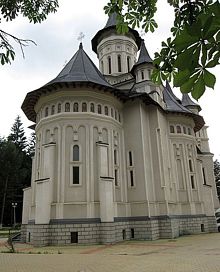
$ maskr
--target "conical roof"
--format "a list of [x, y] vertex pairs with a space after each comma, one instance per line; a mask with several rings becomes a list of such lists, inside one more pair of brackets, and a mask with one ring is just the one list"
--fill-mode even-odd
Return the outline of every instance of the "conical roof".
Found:
[[[97, 47], [99, 42], [102, 35], [103, 34], [107, 31], [111, 29], [116, 29], [117, 21], [117, 13], [113, 12], [115, 13], [110, 14], [110, 15], [106, 24], [104, 28], [98, 31], [94, 37], [93, 38], [91, 42], [92, 44], [92, 48], [95, 53], [97, 53]], [[135, 41], [137, 45], [138, 49], [140, 49], [141, 42], [141, 38], [138, 32], [135, 30], [129, 27], [129, 32], [133, 34]]]
[[114, 88], [106, 81], [104, 77], [91, 60], [83, 49], [82, 43], [80, 43], [79, 49], [58, 75], [58, 76], [48, 83], [38, 89], [28, 93], [26, 96], [24, 101], [22, 105], [22, 109], [28, 118], [30, 120], [34, 122], [36, 118], [36, 114], [34, 108], [40, 96], [44, 93], [48, 92], [52, 92], [64, 86], [69, 87], [70, 85], [74, 87], [77, 83], [80, 84], [96, 85], [100, 88], [104, 88], [114, 93]]
[[94, 64], [92, 61], [83, 49], [82, 43], [80, 43], [79, 49], [71, 59], [65, 66], [55, 79], [46, 84], [46, 86], [54, 83], [71, 82], [91, 82], [104, 86], [112, 88], [112, 86], [106, 81], [104, 77]]
[[145, 43], [143, 38], [141, 44], [140, 52], [138, 60], [135, 64], [136, 65], [138, 65], [144, 63], [153, 63], [153, 61], [150, 56], [146, 48]]
[[131, 70], [131, 73], [134, 74], [134, 71], [136, 67], [142, 64], [148, 63], [153, 64], [153, 61], [150, 56], [146, 48], [145, 44], [144, 39], [142, 39], [141, 44], [139, 56], [137, 61], [134, 65]]
[[182, 95], [182, 105], [185, 107], [197, 107], [199, 112], [200, 110], [201, 112], [201, 108], [200, 105], [199, 105], [193, 101], [192, 100], [188, 94], [186, 93]]

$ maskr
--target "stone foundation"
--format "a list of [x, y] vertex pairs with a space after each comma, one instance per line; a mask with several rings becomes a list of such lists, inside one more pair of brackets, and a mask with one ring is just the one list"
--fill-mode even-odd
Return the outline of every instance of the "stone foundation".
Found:
[[115, 218], [115, 222], [103, 223], [99, 222], [99, 219], [57, 220], [52, 220], [49, 224], [41, 225], [37, 225], [31, 222], [27, 225], [22, 225], [21, 235], [23, 242], [30, 243], [36, 246], [59, 245], [72, 244], [106, 244], [119, 242], [125, 240], [129, 240], [133, 239], [138, 240], [155, 240], [161, 238], [165, 238], [169, 239], [178, 237], [182, 235], [193, 234], [205, 232], [217, 232], [216, 217], [208, 217], [200, 215], [194, 216], [190, 216], [162, 216], [150, 218], [146, 217]]

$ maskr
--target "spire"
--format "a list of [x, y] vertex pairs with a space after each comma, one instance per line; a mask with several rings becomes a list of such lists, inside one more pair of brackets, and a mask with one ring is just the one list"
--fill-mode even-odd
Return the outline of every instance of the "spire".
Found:
[[[115, 12], [111, 14], [110, 15], [104, 28], [98, 31], [94, 37], [93, 38], [91, 42], [92, 42], [92, 48], [95, 53], [97, 53], [97, 47], [100, 41], [103, 36], [103, 34], [110, 30], [114, 29], [116, 32], [117, 17], [117, 13]], [[135, 30], [129, 27], [129, 31], [128, 32], [133, 35], [133, 37], [137, 45], [138, 49], [140, 49], [141, 42], [141, 38], [138, 32]], [[126, 35], [128, 34], [123, 34]]]
[[172, 90], [170, 85], [168, 81], [166, 81], [166, 87], [165, 87], [170, 94], [174, 97], [177, 102], [181, 104], [181, 99], [180, 99], [177, 97], [175, 95]]
[[149, 54], [146, 48], [145, 44], [144, 39], [142, 39], [141, 44], [140, 52], [138, 60], [135, 64], [136, 65], [137, 65], [145, 63], [153, 63], [153, 61], [149, 55]]
[[201, 109], [200, 105], [199, 105], [193, 101], [187, 93], [185, 93], [184, 95], [183, 93], [182, 100], [182, 104], [184, 107], [194, 110], [192, 109], [197, 109], [198, 112], [202, 110]]
[[106, 24], [105, 27], [106, 28], [113, 26], [116, 26], [117, 20], [117, 13], [115, 12], [111, 14], [110, 15]]
[[98, 84], [102, 86], [108, 87], [112, 88], [112, 86], [108, 83], [100, 72], [89, 57], [88, 56], [83, 49], [83, 47], [82, 42], [80, 42], [79, 47], [79, 49], [65, 66], [55, 79], [46, 84], [46, 86], [50, 85], [54, 83], [71, 82], [90, 82]]

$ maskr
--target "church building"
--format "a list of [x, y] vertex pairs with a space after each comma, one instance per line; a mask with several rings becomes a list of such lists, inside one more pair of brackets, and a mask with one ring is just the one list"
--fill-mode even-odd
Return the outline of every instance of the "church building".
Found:
[[153, 240], [161, 238], [173, 238], [186, 234], [217, 231], [214, 208], [219, 206], [214, 181], [212, 153], [210, 153], [206, 126], [203, 118], [199, 113], [201, 109], [187, 94], [183, 95], [182, 100], [176, 97], [168, 83], [164, 86], [155, 85], [150, 78], [153, 67], [153, 62], [146, 49], [144, 41], [136, 30], [130, 28], [127, 34], [117, 34], [116, 29], [116, 15], [112, 14], [104, 28], [98, 31], [92, 40], [92, 48], [99, 60], [99, 70], [94, 64], [84, 50], [81, 42], [78, 50], [58, 75], [58, 76], [42, 87], [27, 94], [21, 107], [28, 119], [35, 123], [36, 139], [36, 151], [33, 160], [31, 187], [24, 189], [22, 232], [23, 241], [37, 245], [55, 245], [77, 243], [113, 243], [124, 240]]

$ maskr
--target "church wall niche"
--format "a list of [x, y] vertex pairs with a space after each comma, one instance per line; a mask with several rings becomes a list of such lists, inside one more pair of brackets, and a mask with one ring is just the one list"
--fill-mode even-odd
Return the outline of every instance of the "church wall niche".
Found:
[[[75, 124], [74, 127], [68, 125], [65, 130], [65, 161], [66, 159], [65, 166], [65, 202], [81, 202], [86, 201], [86, 190], [85, 167], [85, 154], [86, 132], [86, 127], [82, 126], [76, 129]], [[79, 146], [80, 158], [77, 162], [73, 161], [73, 148], [74, 144]], [[76, 136], [74, 141], [74, 135], [78, 135]], [[74, 182], [74, 174], [76, 178]]]
[[[133, 156], [134, 166], [133, 172], [131, 172], [128, 163], [127, 166], [127, 172], [128, 200], [132, 202], [135, 201], [146, 201], [145, 182], [143, 160], [143, 145], [141, 137], [139, 131], [141, 131], [141, 126], [140, 121], [140, 117], [139, 102], [134, 103], [128, 103], [124, 109], [123, 113], [124, 119], [124, 134], [126, 135], [125, 140], [125, 146], [126, 158], [129, 151], [132, 151]], [[128, 181], [130, 175], [132, 183]]]

